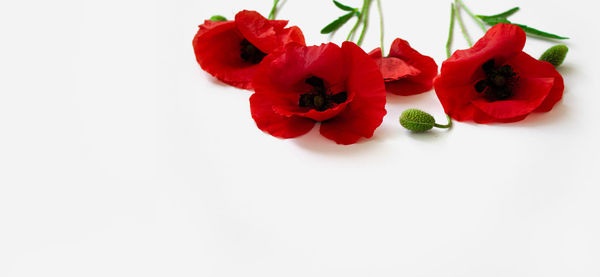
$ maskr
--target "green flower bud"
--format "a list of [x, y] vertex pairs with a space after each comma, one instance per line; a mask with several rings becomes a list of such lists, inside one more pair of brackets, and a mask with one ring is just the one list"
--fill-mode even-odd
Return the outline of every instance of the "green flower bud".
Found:
[[215, 15], [211, 17], [210, 20], [211, 21], [227, 21], [227, 19], [223, 16], [219, 15]]
[[552, 64], [556, 67], [560, 66], [564, 61], [569, 50], [569, 48], [565, 45], [557, 45], [550, 48], [546, 51], [544, 52], [540, 58], [541, 61], [546, 61]]
[[427, 131], [431, 129], [436, 125], [434, 117], [427, 113], [420, 110], [414, 109], [408, 109], [403, 112], [400, 117], [400, 124], [404, 127], [414, 132], [423, 132]]

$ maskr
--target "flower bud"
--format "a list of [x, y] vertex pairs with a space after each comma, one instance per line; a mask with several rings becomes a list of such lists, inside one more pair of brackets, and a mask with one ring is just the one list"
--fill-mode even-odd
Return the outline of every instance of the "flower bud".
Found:
[[227, 21], [227, 19], [223, 16], [219, 15], [215, 15], [211, 17], [210, 20], [211, 21]]
[[403, 112], [400, 117], [400, 124], [404, 127], [414, 132], [423, 132], [427, 131], [431, 129], [435, 126], [435, 121], [434, 117], [427, 113], [420, 110], [414, 109], [408, 109]]
[[560, 66], [564, 61], [569, 50], [569, 48], [565, 45], [557, 45], [550, 48], [546, 51], [544, 52], [540, 58], [541, 61], [546, 61], [552, 64], [556, 67]]

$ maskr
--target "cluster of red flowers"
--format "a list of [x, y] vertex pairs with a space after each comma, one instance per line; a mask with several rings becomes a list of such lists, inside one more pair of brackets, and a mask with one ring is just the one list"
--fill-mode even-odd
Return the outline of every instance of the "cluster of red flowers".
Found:
[[455, 52], [453, 56], [443, 63], [440, 76], [435, 61], [411, 48], [408, 42], [398, 38], [393, 42], [389, 55], [384, 58], [379, 48], [368, 54], [352, 42], [344, 42], [341, 46], [331, 43], [307, 47], [302, 32], [298, 27], [285, 28], [287, 21], [269, 20], [254, 11], [242, 11], [237, 14], [234, 21], [206, 21], [195, 36], [193, 44], [197, 60], [204, 70], [227, 84], [255, 92], [250, 98], [251, 113], [259, 129], [279, 138], [294, 138], [309, 132], [316, 123], [320, 123], [320, 134], [340, 144], [352, 144], [363, 138], [371, 138], [385, 116], [386, 92], [401, 95], [412, 95], [429, 91], [434, 87], [446, 111], [452, 118], [462, 121], [470, 120], [481, 123], [518, 121], [535, 111], [549, 111], [562, 96], [563, 80], [551, 64], [537, 60], [522, 52], [526, 36], [519, 27], [508, 24], [497, 24], [471, 49]]

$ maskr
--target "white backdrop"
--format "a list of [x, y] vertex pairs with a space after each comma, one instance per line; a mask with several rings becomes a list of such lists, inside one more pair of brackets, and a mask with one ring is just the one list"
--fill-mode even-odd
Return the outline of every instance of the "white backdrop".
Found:
[[[414, 135], [401, 128], [396, 120], [404, 108], [418, 107], [430, 112], [444, 122], [443, 112], [433, 92], [411, 97], [388, 96], [388, 116], [373, 138], [351, 146], [340, 146], [318, 135], [318, 129], [296, 140], [280, 140], [259, 132], [249, 114], [249, 92], [222, 85], [200, 69], [194, 58], [191, 42], [199, 23], [216, 13], [232, 18], [237, 10], [254, 9], [267, 14], [272, 1], [208, 0], [32, 0], [3, 2], [0, 11], [0, 217], [0, 276], [205, 276], [209, 277], [378, 276], [547, 276], [600, 276], [600, 163], [598, 39], [595, 4], [585, 1], [468, 1], [477, 13], [492, 14], [519, 5], [522, 9], [513, 20], [571, 37], [569, 57], [561, 70], [567, 84], [564, 99], [550, 113], [533, 115], [521, 123], [498, 125], [456, 124], [453, 130]], [[450, 1], [384, 1], [387, 49], [395, 37], [407, 38], [416, 49], [443, 62]], [[309, 44], [325, 43], [329, 37], [318, 34], [321, 28], [341, 13], [328, 1], [288, 0], [278, 17], [302, 28]], [[377, 16], [373, 8], [372, 23], [364, 48], [368, 51], [378, 45]], [[538, 57], [552, 42], [530, 39], [524, 51]], [[466, 18], [472, 37], [479, 38], [483, 33]], [[456, 47], [466, 46], [456, 32]], [[349, 4], [359, 7], [361, 0], [345, 0]], [[347, 28], [333, 39], [340, 43]]]

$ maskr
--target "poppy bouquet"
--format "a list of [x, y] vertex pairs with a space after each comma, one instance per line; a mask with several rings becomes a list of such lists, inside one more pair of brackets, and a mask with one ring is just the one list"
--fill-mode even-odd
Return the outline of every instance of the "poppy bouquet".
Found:
[[[538, 60], [523, 52], [527, 35], [553, 40], [566, 38], [507, 20], [518, 8], [492, 16], [474, 15], [461, 0], [456, 0], [452, 5], [449, 37], [446, 45], [448, 57], [442, 64], [440, 74], [435, 60], [412, 48], [408, 42], [400, 38], [394, 39], [387, 56], [384, 55], [383, 12], [380, 0], [376, 1], [379, 12], [381, 47], [367, 53], [360, 47], [369, 24], [370, 8], [373, 0], [364, 0], [361, 8], [350, 7], [334, 0], [333, 4], [346, 13], [321, 29], [322, 34], [332, 33], [354, 19], [354, 24], [345, 42], [340, 45], [329, 43], [307, 46], [301, 29], [295, 26], [288, 27], [288, 21], [275, 19], [280, 0], [276, 0], [267, 18], [257, 12], [244, 10], [237, 13], [233, 21], [221, 16], [214, 16], [201, 25], [193, 40], [195, 56], [202, 69], [226, 84], [254, 92], [249, 99], [251, 115], [259, 129], [275, 137], [286, 139], [302, 136], [318, 125], [322, 136], [339, 144], [351, 145], [365, 138], [371, 138], [386, 114], [386, 93], [407, 96], [434, 90], [448, 117], [448, 124], [437, 124], [431, 115], [416, 109], [405, 110], [400, 117], [400, 124], [411, 131], [420, 132], [435, 128], [451, 128], [452, 120], [477, 122], [481, 124], [523, 121], [532, 112], [548, 112], [561, 100], [564, 87], [563, 79], [556, 69], [565, 59], [568, 48], [562, 44], [552, 47]], [[485, 35], [473, 45], [461, 17], [463, 10], [484, 30]], [[470, 49], [451, 51], [455, 22], [458, 22]]]

